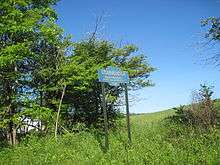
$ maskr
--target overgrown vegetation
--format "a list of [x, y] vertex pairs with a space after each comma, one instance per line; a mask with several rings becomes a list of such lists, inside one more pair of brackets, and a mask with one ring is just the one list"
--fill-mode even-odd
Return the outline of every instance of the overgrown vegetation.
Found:
[[215, 164], [219, 164], [220, 144], [220, 133], [218, 129], [207, 132], [190, 127], [180, 127], [179, 125], [167, 123], [162, 120], [167, 116], [173, 114], [169, 111], [165, 112], [146, 115], [132, 116], [131, 120], [132, 126], [132, 144], [130, 147], [127, 143], [127, 135], [125, 125], [125, 121], [122, 121], [121, 126], [116, 130], [110, 132], [110, 148], [107, 153], [103, 153], [101, 146], [103, 138], [98, 140], [98, 137], [93, 130], [87, 131], [82, 131], [78, 133], [61, 135], [57, 143], [53, 137], [47, 137], [41, 138], [34, 136], [27, 137], [23, 142], [13, 149], [2, 149], [0, 152], [0, 164], [57, 164], [136, 164]]
[[[187, 106], [181, 106], [172, 110], [146, 115], [132, 116], [132, 144], [128, 146], [125, 122], [119, 108], [121, 104], [120, 97], [123, 91], [123, 86], [113, 87], [109, 85], [106, 86], [108, 119], [110, 131], [110, 148], [107, 152], [103, 152], [103, 138], [102, 133], [103, 114], [101, 106], [101, 94], [100, 85], [97, 80], [97, 70], [109, 66], [116, 66], [129, 73], [130, 80], [129, 89], [134, 90], [154, 85], [149, 78], [150, 74], [156, 69], [148, 63], [145, 54], [139, 54], [137, 46], [130, 44], [119, 47], [110, 41], [96, 39], [97, 24], [94, 32], [84, 40], [73, 42], [70, 35], [64, 35], [64, 31], [56, 24], [57, 14], [54, 8], [58, 0], [1, 0], [0, 5], [0, 164], [112, 164], [220, 164], [220, 133], [219, 128], [220, 120], [219, 116], [220, 104], [219, 100], [212, 100], [213, 88], [201, 84], [201, 89], [195, 93], [192, 104]], [[205, 37], [212, 41], [219, 43], [220, 39], [220, 19], [211, 17], [202, 21], [202, 26], [210, 26]], [[219, 53], [212, 57], [217, 65], [219, 65]]]
[[198, 127], [207, 129], [211, 129], [216, 127], [219, 125], [220, 121], [219, 115], [220, 111], [219, 111], [218, 107], [214, 106], [214, 102], [211, 97], [213, 93], [212, 89], [213, 88], [206, 85], [201, 85], [201, 89], [197, 92], [197, 91], [193, 93], [193, 101], [191, 105], [185, 106], [181, 106], [177, 108], [173, 108], [176, 110], [176, 114], [174, 116], [170, 117], [170, 120], [176, 123], [180, 123], [189, 126]]
[[[95, 32], [86, 39], [75, 43], [71, 41], [71, 37], [64, 35], [64, 31], [56, 24], [57, 16], [56, 12], [53, 7], [56, 5], [57, 0], [38, 1], [38, 0], [4, 0], [0, 2], [0, 135], [1, 141], [8, 141], [9, 144], [13, 145], [17, 144], [19, 139], [29, 133], [31, 129], [37, 131], [42, 134], [61, 133], [67, 131], [72, 133], [74, 124], [81, 123], [88, 127], [100, 128], [102, 121], [102, 111], [100, 103], [101, 92], [100, 85], [97, 80], [97, 70], [110, 65], [119, 67], [128, 72], [131, 80], [130, 89], [138, 89], [152, 85], [148, 77], [155, 69], [148, 64], [146, 56], [142, 54], [138, 54], [138, 48], [133, 45], [126, 45], [119, 47], [110, 41], [102, 40], [97, 40]], [[108, 99], [108, 116], [111, 128], [118, 115], [118, 106], [112, 106], [120, 104], [117, 101], [122, 91], [121, 87], [114, 87], [107, 86]]]

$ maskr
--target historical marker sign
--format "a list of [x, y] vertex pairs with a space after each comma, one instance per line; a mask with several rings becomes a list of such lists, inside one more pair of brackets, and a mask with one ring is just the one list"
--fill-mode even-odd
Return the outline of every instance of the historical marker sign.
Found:
[[102, 89], [102, 105], [104, 118], [105, 132], [105, 147], [106, 151], [107, 151], [109, 147], [108, 136], [108, 128], [107, 113], [105, 95], [105, 83], [107, 83], [112, 86], [119, 86], [120, 84], [124, 84], [125, 88], [125, 92], [126, 108], [127, 123], [128, 133], [128, 141], [130, 145], [131, 143], [131, 137], [130, 124], [129, 113], [128, 94], [127, 85], [129, 82], [129, 77], [128, 72], [122, 71], [120, 68], [109, 66], [105, 69], [102, 69], [98, 70], [98, 78], [100, 83], [101, 81]]
[[120, 70], [122, 69], [115, 67], [110, 66], [105, 69], [102, 69], [98, 70], [98, 77], [100, 82], [105, 82], [109, 84], [110, 85], [115, 86], [119, 86], [121, 82], [122, 83], [128, 83], [129, 81], [129, 77], [127, 72], [123, 71]]

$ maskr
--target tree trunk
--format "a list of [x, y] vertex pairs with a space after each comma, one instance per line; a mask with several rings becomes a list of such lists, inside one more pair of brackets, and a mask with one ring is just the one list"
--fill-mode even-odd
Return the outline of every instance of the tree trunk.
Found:
[[[12, 106], [12, 101], [10, 97], [9, 98], [7, 102], [8, 102], [8, 111], [9, 119], [10, 121], [8, 125], [7, 138], [8, 142], [10, 145], [14, 145], [17, 144], [16, 135], [16, 128], [12, 120], [12, 118], [15, 112], [14, 108]], [[11, 89], [9, 85], [8, 86], [7, 90], [10, 96], [10, 93]]]
[[7, 134], [8, 142], [10, 145], [16, 145], [17, 143], [17, 137], [16, 128], [12, 120], [11, 122], [10, 120], [9, 125], [9, 130]]
[[[16, 126], [11, 119], [11, 129], [10, 129], [11, 131], [12, 145], [16, 145], [17, 143], [17, 134], [16, 129], [17, 131]], [[15, 108], [12, 104], [10, 111], [11, 109], [10, 117], [12, 118], [13, 116], [16, 112]], [[17, 78], [15, 81], [15, 84], [12, 89], [12, 93], [16, 93], [17, 92], [16, 89], [18, 82]], [[18, 70], [17, 67], [16, 63], [14, 68], [15, 74]]]
[[8, 130], [9, 129], [7, 132], [7, 140], [9, 144], [9, 145], [13, 145], [12, 131], [12, 124], [10, 121], [9, 126]]
[[64, 95], [65, 95], [66, 85], [65, 85], [63, 89], [60, 101], [58, 109], [56, 121], [55, 128], [55, 138], [57, 141], [57, 134], [58, 126], [59, 116], [60, 112], [63, 99]]
[[12, 128], [12, 135], [13, 145], [16, 145], [17, 143], [17, 134], [16, 127], [14, 125]]

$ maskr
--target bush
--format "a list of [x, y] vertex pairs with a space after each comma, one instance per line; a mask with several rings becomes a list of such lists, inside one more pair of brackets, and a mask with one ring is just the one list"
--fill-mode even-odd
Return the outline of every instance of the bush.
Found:
[[208, 129], [211, 128], [216, 127], [219, 123], [219, 113], [217, 109], [214, 105], [214, 101], [211, 99], [212, 93], [213, 95], [212, 87], [210, 87], [206, 85], [201, 85], [201, 89], [197, 92], [194, 93], [193, 101], [191, 105], [187, 106], [181, 106], [177, 108], [173, 108], [176, 110], [175, 115], [170, 117], [171, 121], [173, 121], [179, 123], [188, 125], [197, 126]]

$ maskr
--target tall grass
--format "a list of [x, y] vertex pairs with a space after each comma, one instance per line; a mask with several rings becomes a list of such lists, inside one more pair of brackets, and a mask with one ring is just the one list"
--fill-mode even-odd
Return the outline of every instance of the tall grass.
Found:
[[98, 137], [93, 131], [87, 132], [82, 132], [74, 134], [68, 134], [60, 136], [57, 143], [52, 137], [41, 138], [34, 136], [27, 138], [20, 144], [14, 148], [5, 148], [0, 150], [0, 164], [4, 165], [11, 164], [19, 165], [20, 164], [75, 164], [118, 164], [176, 164], [220, 164], [220, 132], [215, 129], [211, 130], [208, 132], [201, 130], [197, 130], [194, 128], [183, 127], [173, 124], [168, 124], [160, 120], [167, 115], [163, 114], [157, 113], [153, 115], [134, 116], [131, 121], [132, 125], [132, 144], [130, 147], [127, 143], [127, 139], [126, 128], [122, 125], [116, 130], [110, 132], [110, 138], [109, 136], [110, 146], [109, 150], [106, 154], [102, 150], [102, 138]]

